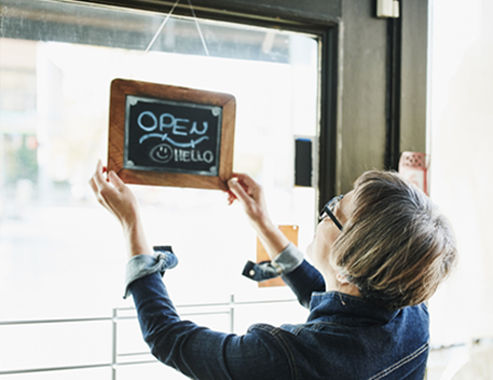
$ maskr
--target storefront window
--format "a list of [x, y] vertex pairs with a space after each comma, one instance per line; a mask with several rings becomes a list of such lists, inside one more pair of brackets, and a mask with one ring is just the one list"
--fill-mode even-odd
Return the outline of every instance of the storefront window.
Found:
[[[87, 183], [99, 158], [106, 160], [110, 81], [117, 77], [230, 93], [236, 97], [237, 105], [234, 162], [234, 171], [249, 173], [264, 185], [272, 218], [278, 223], [300, 225], [299, 245], [304, 250], [314, 233], [317, 198], [316, 187], [298, 188], [294, 186], [294, 137], [301, 135], [315, 138], [318, 134], [318, 39], [313, 36], [280, 30], [183, 17], [170, 17], [149, 51], [145, 51], [166, 15], [125, 9], [56, 1], [6, 0], [0, 6], [0, 251], [2, 262], [0, 269], [1, 320], [32, 319], [97, 315], [117, 306], [130, 306], [131, 302], [121, 300], [124, 268], [127, 259], [120, 229], [116, 222], [95, 200]], [[233, 294], [240, 300], [292, 297], [286, 288], [261, 289], [241, 275], [243, 263], [255, 259], [256, 236], [239, 206], [228, 207], [225, 193], [209, 190], [132, 186], [141, 204], [146, 228], [152, 244], [172, 244], [180, 262], [179, 267], [165, 274], [172, 298], [178, 303], [223, 301]], [[252, 322], [301, 322], [306, 313], [294, 304], [263, 315], [259, 310], [239, 316], [238, 333]], [[17, 343], [1, 339], [0, 357], [12, 357]], [[211, 319], [203, 321], [220, 329], [222, 321]], [[16, 367], [41, 366], [45, 363], [16, 363]]]

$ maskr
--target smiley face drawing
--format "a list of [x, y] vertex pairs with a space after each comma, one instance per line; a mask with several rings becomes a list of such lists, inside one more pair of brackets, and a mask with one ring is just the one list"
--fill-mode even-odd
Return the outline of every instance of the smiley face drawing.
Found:
[[173, 155], [173, 150], [171, 146], [167, 144], [163, 143], [152, 148], [149, 154], [150, 158], [155, 162], [164, 164], [167, 163], [172, 159]]

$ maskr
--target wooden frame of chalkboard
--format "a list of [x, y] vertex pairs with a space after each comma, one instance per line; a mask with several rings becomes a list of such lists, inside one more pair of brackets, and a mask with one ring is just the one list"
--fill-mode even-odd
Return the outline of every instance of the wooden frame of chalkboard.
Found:
[[171, 186], [227, 190], [226, 182], [232, 175], [233, 151], [236, 103], [233, 95], [132, 80], [114, 79], [111, 84], [108, 154], [108, 170], [113, 170], [127, 183], [163, 186]]

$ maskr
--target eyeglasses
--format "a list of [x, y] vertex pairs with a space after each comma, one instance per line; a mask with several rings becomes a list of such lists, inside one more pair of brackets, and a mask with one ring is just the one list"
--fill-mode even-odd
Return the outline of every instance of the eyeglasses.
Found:
[[342, 199], [344, 195], [340, 195], [336, 196], [329, 201], [325, 205], [320, 213], [319, 218], [320, 221], [324, 219], [328, 216], [342, 232], [343, 227], [339, 220], [338, 220], [334, 214], [334, 210], [337, 205]]

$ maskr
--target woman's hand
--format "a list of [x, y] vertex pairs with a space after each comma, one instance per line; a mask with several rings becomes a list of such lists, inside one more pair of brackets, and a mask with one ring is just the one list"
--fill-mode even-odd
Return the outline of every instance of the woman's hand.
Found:
[[[248, 175], [244, 174], [235, 174], [228, 182], [229, 189], [242, 205], [246, 213], [259, 236], [262, 240], [269, 254], [272, 259], [280, 253], [290, 242], [284, 235], [271, 221], [267, 211], [266, 203], [262, 187]], [[229, 201], [230, 205], [234, 199], [230, 195]]]
[[106, 180], [103, 173], [107, 170], [102, 166], [101, 161], [98, 161], [96, 171], [89, 182], [94, 192], [99, 203], [116, 216], [124, 228], [129, 228], [137, 222], [138, 218], [138, 206], [136, 198], [132, 192], [118, 176], [114, 171], [110, 171]]
[[133, 193], [118, 176], [115, 172], [110, 171], [106, 180], [103, 173], [107, 170], [102, 167], [101, 161], [98, 161], [96, 171], [89, 183], [99, 202], [114, 215], [115, 215], [120, 222], [123, 228], [127, 249], [131, 256], [142, 254], [152, 254], [153, 251], [147, 242], [143, 226], [140, 220], [138, 205], [137, 201]]
[[[270, 222], [262, 187], [254, 180], [249, 176], [245, 174], [234, 174], [232, 178], [228, 182], [229, 189], [242, 205], [246, 213], [250, 220], [256, 228], [260, 228]], [[232, 199], [230, 197], [230, 203], [232, 203]]]

